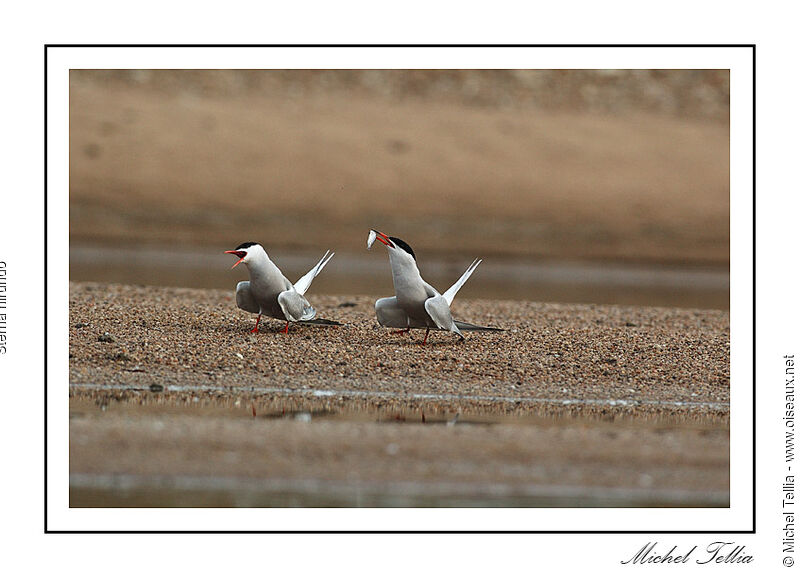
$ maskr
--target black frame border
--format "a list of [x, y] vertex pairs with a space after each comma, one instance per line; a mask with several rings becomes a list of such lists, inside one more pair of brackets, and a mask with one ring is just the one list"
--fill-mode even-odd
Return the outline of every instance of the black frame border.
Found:
[[[44, 243], [44, 424], [44, 534], [555, 534], [756, 534], [756, 454], [757, 450], [756, 439], [757, 424], [756, 405], [756, 172], [756, 44], [44, 44]], [[752, 528], [748, 530], [507, 530], [486, 531], [482, 530], [52, 530], [48, 529], [48, 508], [47, 383], [48, 379], [47, 312], [48, 262], [47, 257], [48, 225], [48, 135], [48, 52], [49, 48], [749, 48], [752, 52], [752, 179], [753, 239], [752, 286], [753, 298], [752, 305], [753, 345], [752, 392], [753, 398], [752, 421], [752, 442], [753, 446], [752, 469]]]

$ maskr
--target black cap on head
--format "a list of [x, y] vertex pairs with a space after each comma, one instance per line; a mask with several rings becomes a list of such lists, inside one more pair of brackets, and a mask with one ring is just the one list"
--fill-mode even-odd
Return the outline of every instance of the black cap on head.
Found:
[[248, 248], [257, 244], [258, 243], [252, 242], [245, 242], [236, 247], [236, 250], [244, 249]]
[[394, 244], [408, 253], [416, 260], [415, 254], [412, 248], [404, 241], [398, 238], [394, 237], [388, 237]]

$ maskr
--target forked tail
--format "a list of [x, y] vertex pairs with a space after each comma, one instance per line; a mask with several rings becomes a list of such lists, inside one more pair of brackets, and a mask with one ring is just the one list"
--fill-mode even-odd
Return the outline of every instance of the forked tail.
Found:
[[314, 268], [313, 268], [296, 282], [294, 286], [295, 291], [303, 296], [310, 286], [313, 280], [323, 269], [328, 262], [335, 254], [327, 251], [323, 257]]
[[452, 285], [443, 295], [448, 305], [451, 305], [456, 294], [473, 273], [482, 260], [476, 258], [473, 262], [462, 275], [457, 282]]

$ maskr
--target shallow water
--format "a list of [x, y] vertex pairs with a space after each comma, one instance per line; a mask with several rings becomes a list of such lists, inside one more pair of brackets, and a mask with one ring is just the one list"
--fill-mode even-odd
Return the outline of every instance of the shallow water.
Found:
[[[527, 262], [488, 257], [458, 295], [463, 298], [516, 299], [551, 302], [663, 306], [725, 310], [729, 308], [729, 274], [727, 269], [710, 269], [682, 267], [634, 265], [611, 263], [594, 264], [571, 262]], [[168, 248], [122, 248], [72, 244], [70, 248], [70, 280], [202, 288], [233, 289], [237, 281], [247, 278], [247, 272], [240, 267], [231, 271], [232, 259], [221, 251]], [[337, 254], [315, 283], [312, 291], [321, 294], [392, 295], [393, 291], [386, 254], [366, 251], [362, 254]], [[428, 258], [419, 264], [425, 279], [442, 291], [461, 275], [472, 259], [448, 258]], [[313, 253], [302, 251], [278, 250], [271, 255], [289, 279], [297, 279], [315, 264], [324, 251]]]
[[497, 483], [491, 486], [462, 483], [340, 483], [309, 480], [302, 481], [256, 480], [241, 478], [187, 476], [153, 477], [112, 474], [70, 474], [69, 507], [326, 507], [402, 507], [417, 508], [440, 507], [510, 507], [523, 508], [566, 507], [729, 507], [729, 493], [717, 491], [646, 490], [625, 488], [569, 487], [533, 485], [520, 489]]
[[[550, 411], [539, 413], [519, 409], [504, 411], [500, 405], [509, 401], [616, 406], [635, 404], [663, 404], [676, 409], [689, 406], [727, 412], [728, 403], [661, 402], [656, 400], [555, 400], [526, 397], [417, 394], [405, 392], [373, 392], [253, 387], [239, 389], [173, 385], [148, 387], [125, 385], [70, 385], [70, 429], [79, 428], [75, 451], [84, 451], [87, 424], [102, 424], [107, 419], [131, 423], [143, 423], [159, 429], [174, 419], [200, 428], [202, 423], [231, 424], [277, 422], [280, 428], [321, 428], [330, 435], [332, 423], [349, 423], [377, 435], [382, 428], [421, 428], [430, 444], [450, 438], [445, 432], [491, 437], [498, 428], [567, 428], [594, 428], [598, 435], [609, 435], [608, 444], [614, 444], [618, 428], [659, 435], [680, 431], [692, 439], [726, 445], [729, 429], [726, 421], [706, 418], [696, 423], [689, 416], [658, 419], [615, 420], [614, 425], [601, 423], [599, 416], [566, 417]], [[162, 474], [139, 475], [101, 468], [99, 472], [71, 471], [70, 480], [70, 507], [729, 507], [729, 493], [723, 490], [652, 488], [616, 487], [447, 481], [340, 481], [325, 479], [325, 475], [292, 479], [233, 477], [223, 469], [210, 475]], [[495, 411], [475, 413], [444, 409], [436, 403], [452, 400], [496, 403]], [[204, 453], [207, 446], [200, 445], [188, 453]], [[157, 456], [156, 448], [149, 448], [149, 460]], [[653, 464], [640, 464], [643, 472]]]

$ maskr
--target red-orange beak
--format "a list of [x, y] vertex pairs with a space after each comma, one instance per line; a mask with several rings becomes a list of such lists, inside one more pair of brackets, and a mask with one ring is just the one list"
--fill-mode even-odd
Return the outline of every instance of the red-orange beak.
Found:
[[394, 244], [391, 241], [386, 235], [379, 231], [375, 230], [376, 235], [376, 239], [380, 241], [385, 245], [394, 248]]
[[231, 268], [231, 269], [235, 268], [238, 264], [242, 262], [247, 255], [248, 254], [244, 251], [230, 250], [229, 251], [225, 251], [226, 254], [233, 254], [240, 258], [239, 259]]

